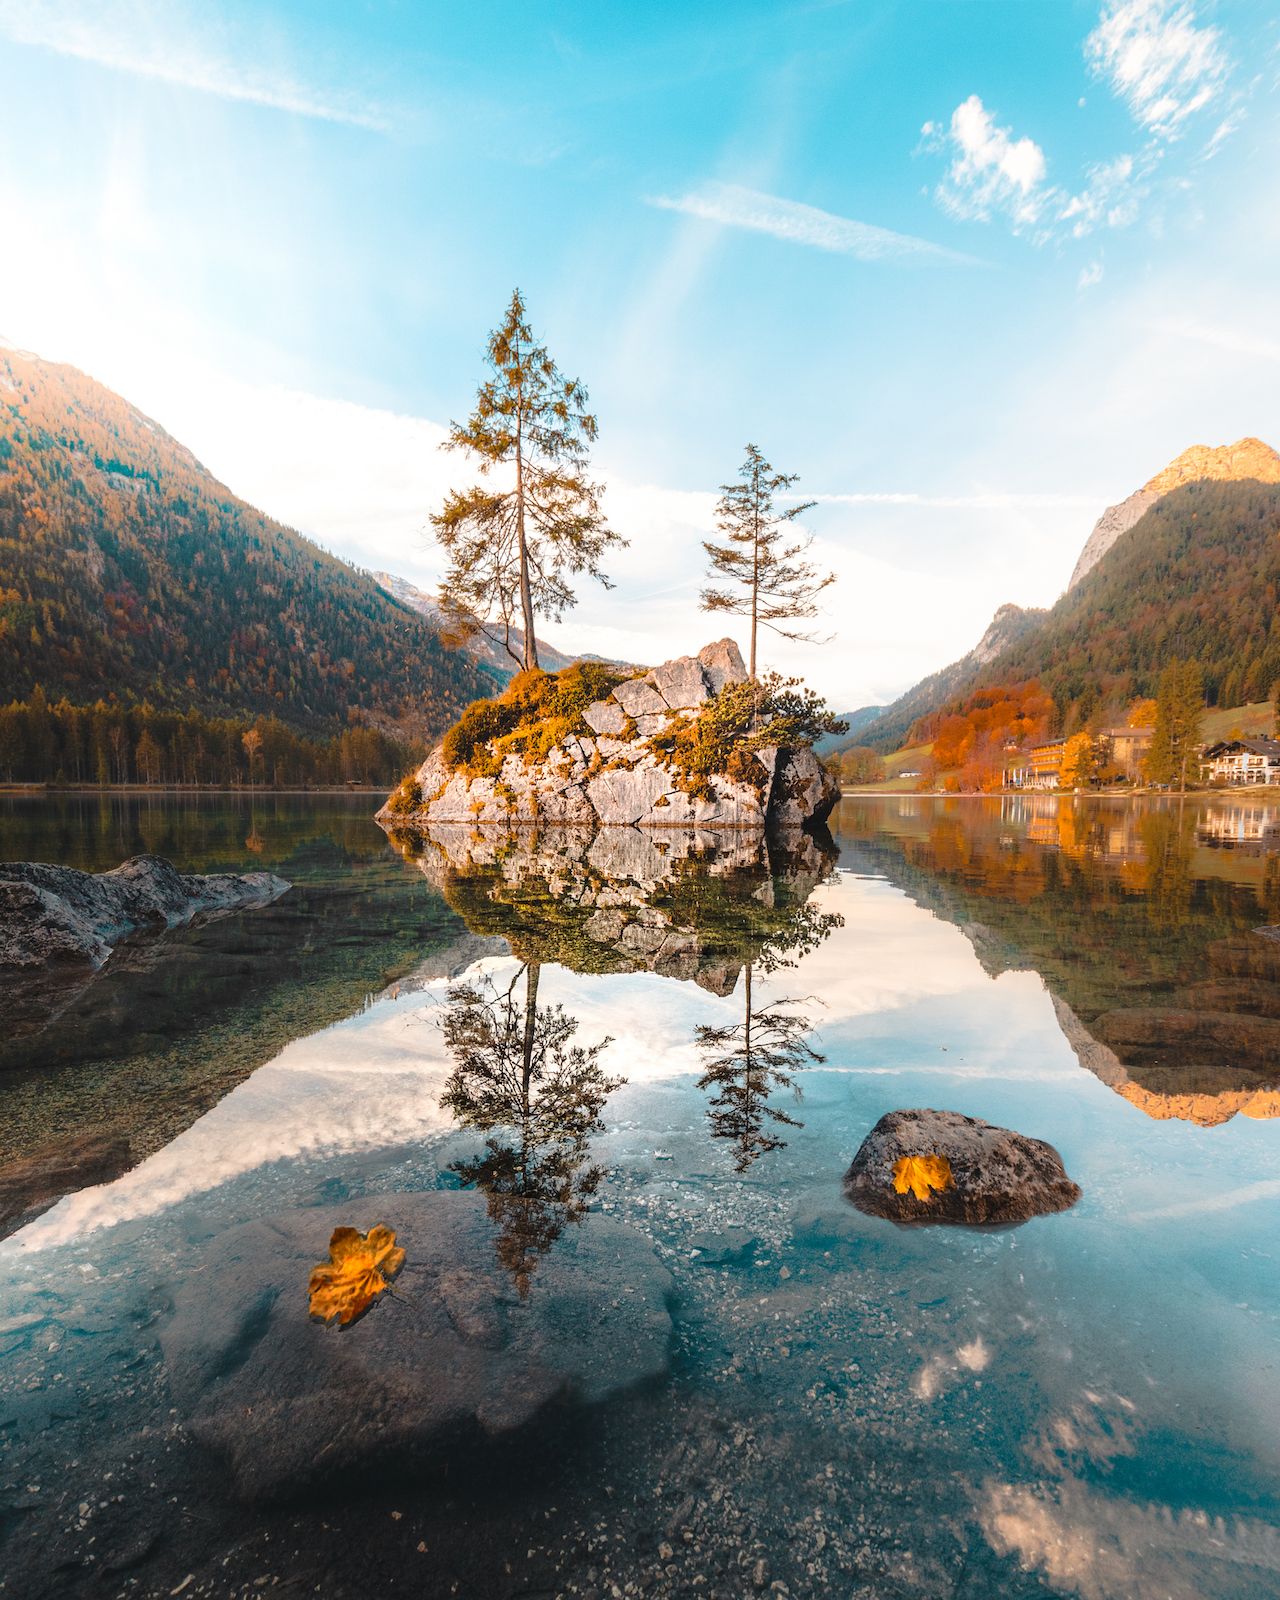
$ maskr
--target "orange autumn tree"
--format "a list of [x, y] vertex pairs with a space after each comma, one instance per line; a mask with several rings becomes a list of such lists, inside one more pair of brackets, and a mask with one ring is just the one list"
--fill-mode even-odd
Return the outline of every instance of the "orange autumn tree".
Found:
[[983, 688], [915, 722], [907, 738], [910, 744], [933, 742], [932, 759], [940, 771], [958, 772], [958, 788], [985, 790], [1000, 787], [1008, 747], [1023, 747], [1045, 737], [1055, 710], [1052, 698], [1036, 680]]

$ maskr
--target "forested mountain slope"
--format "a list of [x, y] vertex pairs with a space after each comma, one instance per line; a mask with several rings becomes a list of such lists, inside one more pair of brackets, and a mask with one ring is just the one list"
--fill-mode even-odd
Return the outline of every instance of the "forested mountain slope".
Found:
[[1153, 694], [1163, 667], [1173, 659], [1195, 658], [1201, 663], [1210, 704], [1234, 704], [1265, 699], [1280, 676], [1280, 485], [1247, 480], [1192, 482], [1164, 494], [1056, 604], [1035, 630], [999, 653], [983, 670], [980, 681], [987, 684], [1038, 678], [1062, 707], [1091, 688], [1101, 695]]
[[961, 696], [979, 681], [987, 665], [1008, 647], [1034, 630], [1047, 613], [1042, 610], [1007, 604], [999, 608], [978, 644], [963, 657], [922, 680], [880, 712], [876, 718], [861, 729], [857, 738], [846, 742], [866, 745], [883, 750], [892, 750], [903, 745], [913, 724], [922, 717]]
[[1233, 704], [1266, 698], [1280, 672], [1275, 576], [1280, 527], [1280, 454], [1251, 436], [1224, 447], [1192, 446], [1121, 504], [1106, 509], [1086, 542], [1066, 592], [1049, 611], [1003, 606], [973, 652], [915, 685], [863, 732], [863, 742], [888, 751], [904, 744], [914, 723], [982, 686], [1040, 680], [1063, 710], [1082, 697], [1153, 692], [1162, 667], [1170, 660], [1195, 656], [1202, 664], [1210, 703]]
[[51, 700], [87, 704], [101, 699], [219, 715], [273, 715], [301, 731], [334, 732], [355, 721], [418, 737], [439, 732], [472, 699], [492, 692], [495, 678], [467, 654], [446, 649], [428, 622], [389, 595], [372, 579], [240, 500], [165, 431], [119, 396], [71, 367], [48, 362], [0, 343], [0, 700], [27, 699], [38, 684]]

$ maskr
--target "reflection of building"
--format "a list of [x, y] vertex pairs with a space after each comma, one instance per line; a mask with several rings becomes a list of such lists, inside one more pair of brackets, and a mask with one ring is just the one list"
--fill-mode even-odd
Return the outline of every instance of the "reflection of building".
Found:
[[1118, 726], [1102, 729], [1100, 737], [1108, 743], [1111, 762], [1122, 770], [1126, 777], [1134, 779], [1142, 775], [1143, 762], [1150, 748], [1154, 732], [1153, 726], [1134, 727]]
[[1270, 738], [1259, 736], [1223, 741], [1206, 749], [1202, 758], [1211, 780], [1222, 781], [1233, 785], [1259, 783], [1280, 784], [1280, 742]]
[[1008, 787], [1050, 789], [1059, 787], [1065, 741], [1060, 739], [1033, 746], [1030, 751], [1017, 759], [1017, 763], [1005, 769], [1004, 779]]
[[1237, 844], [1256, 843], [1275, 836], [1280, 829], [1280, 818], [1273, 803], [1269, 805], [1265, 803], [1217, 805], [1202, 815], [1197, 824], [1197, 834], [1204, 841], [1219, 844]]

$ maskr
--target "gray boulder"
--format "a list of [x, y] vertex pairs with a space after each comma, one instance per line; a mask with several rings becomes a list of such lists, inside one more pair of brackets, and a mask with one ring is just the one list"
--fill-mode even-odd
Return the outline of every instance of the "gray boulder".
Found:
[[[975, 1224], [1016, 1223], [1069, 1208], [1080, 1198], [1080, 1189], [1066, 1174], [1059, 1153], [1049, 1144], [959, 1113], [929, 1109], [893, 1110], [881, 1118], [862, 1143], [844, 1179], [845, 1195], [860, 1211], [903, 1223], [936, 1222]], [[894, 1166], [903, 1156], [944, 1156], [950, 1166], [950, 1184], [921, 1200], [909, 1190], [901, 1195], [894, 1188]]]
[[703, 668], [712, 692], [718, 692], [728, 684], [742, 682], [747, 679], [747, 671], [737, 644], [731, 638], [725, 638], [703, 647], [698, 653], [697, 659]]
[[0, 863], [0, 969], [34, 970], [56, 965], [100, 968], [120, 939], [140, 929], [173, 927], [200, 915], [212, 915], [270, 903], [291, 887], [283, 880], [263, 871], [242, 875], [183, 875], [161, 857], [143, 855], [129, 859], [113, 871], [96, 875], [65, 867], [39, 863]]
[[[237, 1493], [247, 1499], [286, 1494], [353, 1469], [402, 1460], [445, 1464], [460, 1441], [500, 1440], [533, 1421], [551, 1403], [593, 1405], [669, 1371], [671, 1279], [642, 1234], [596, 1213], [567, 1231], [538, 1264], [525, 1299], [498, 1261], [484, 1198], [472, 1191], [433, 1191], [361, 1199], [337, 1208], [302, 1210], [236, 1227], [218, 1236], [176, 1289], [174, 1314], [160, 1335], [173, 1401], [193, 1434], [225, 1459]], [[346, 1329], [310, 1320], [307, 1289], [311, 1267], [327, 1258], [330, 1235], [336, 1226], [380, 1224], [393, 1228], [408, 1258], [390, 1293]]]

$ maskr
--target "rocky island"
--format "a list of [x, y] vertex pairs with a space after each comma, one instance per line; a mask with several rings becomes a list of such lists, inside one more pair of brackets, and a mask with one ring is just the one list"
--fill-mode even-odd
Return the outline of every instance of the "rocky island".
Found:
[[457, 823], [534, 826], [750, 829], [796, 829], [824, 820], [840, 796], [838, 787], [811, 750], [820, 732], [842, 730], [813, 693], [775, 676], [751, 683], [735, 642], [726, 638], [640, 674], [626, 675], [598, 662], [580, 662], [558, 673], [522, 672], [497, 699], [476, 702], [377, 814], [388, 829]]

